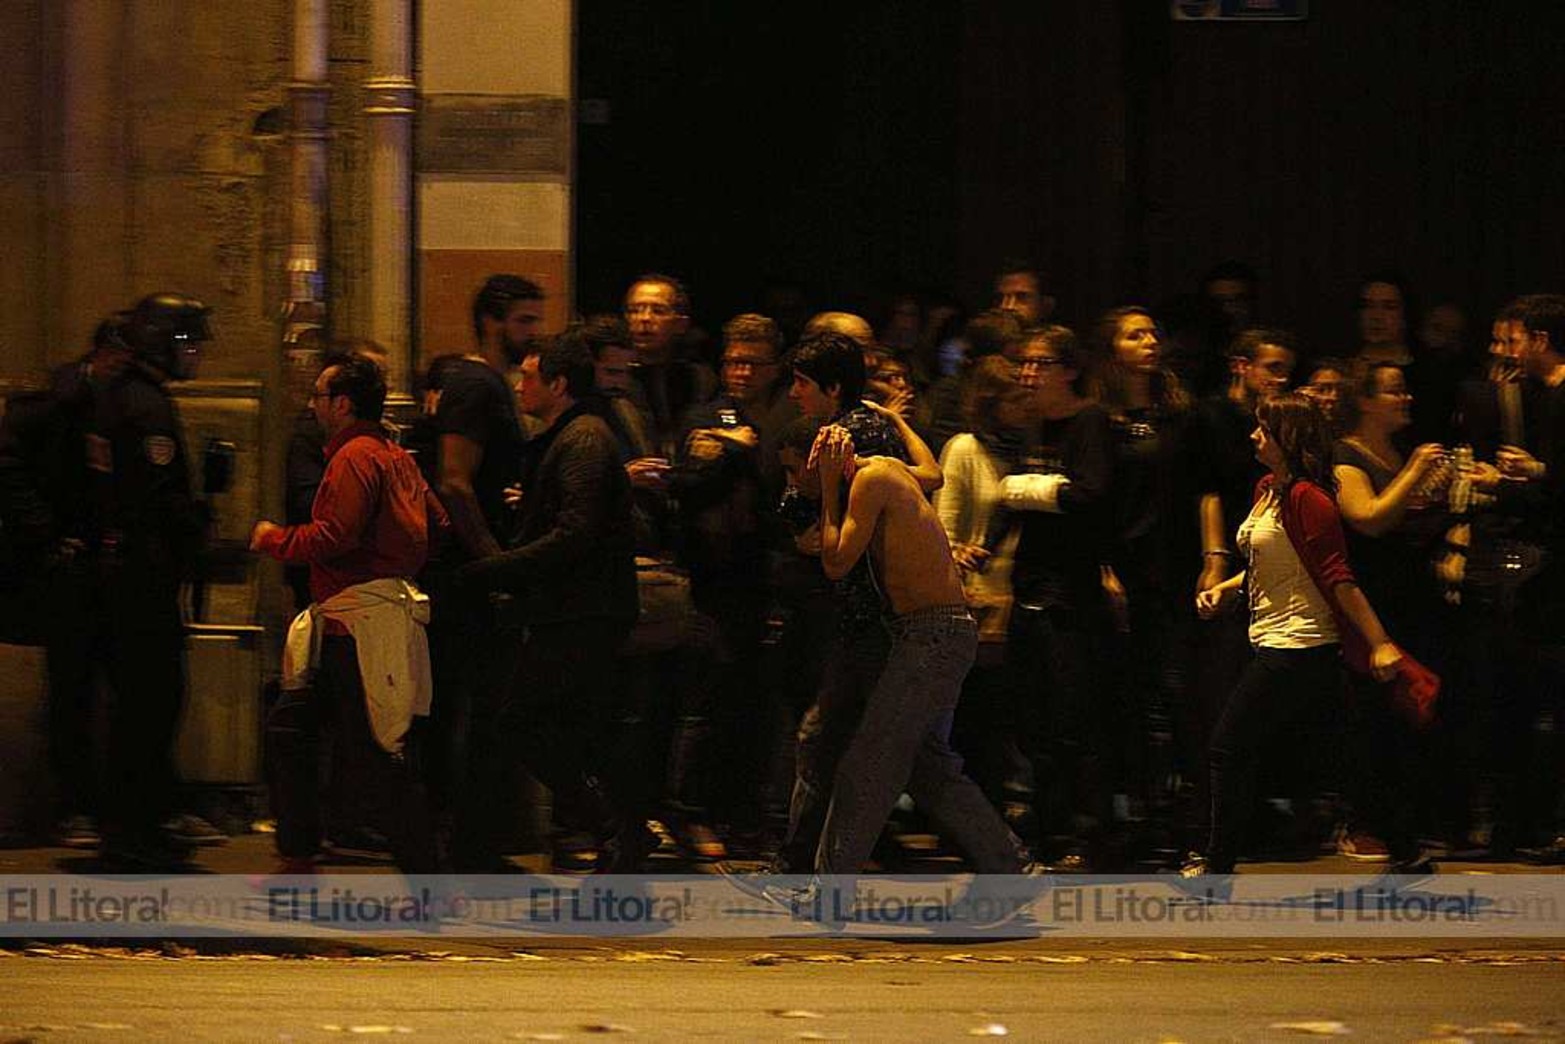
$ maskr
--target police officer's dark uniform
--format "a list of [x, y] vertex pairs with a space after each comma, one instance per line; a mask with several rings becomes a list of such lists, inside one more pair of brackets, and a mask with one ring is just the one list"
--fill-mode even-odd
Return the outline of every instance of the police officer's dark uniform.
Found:
[[[140, 866], [170, 863], [180, 856], [158, 828], [171, 809], [174, 779], [171, 750], [184, 693], [183, 628], [178, 592], [204, 537], [204, 513], [192, 495], [186, 454], [165, 380], [187, 376], [198, 343], [208, 339], [207, 307], [185, 296], [159, 293], [101, 325], [92, 355], [54, 372], [48, 393], [9, 408], [0, 444], [0, 481], [13, 555], [36, 562], [44, 573], [43, 628], [49, 663], [51, 756], [65, 810], [100, 814], [106, 861]], [[100, 668], [112, 692], [107, 755], [100, 775], [90, 724]]]

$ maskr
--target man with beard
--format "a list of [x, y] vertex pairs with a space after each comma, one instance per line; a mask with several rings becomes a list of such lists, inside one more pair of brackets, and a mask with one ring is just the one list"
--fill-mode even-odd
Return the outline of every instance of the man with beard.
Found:
[[481, 558], [498, 553], [505, 524], [504, 489], [512, 482], [517, 453], [522, 439], [512, 395], [504, 377], [508, 369], [520, 362], [523, 350], [542, 322], [543, 293], [536, 284], [515, 275], [494, 275], [487, 280], [475, 298], [472, 309], [476, 350], [445, 371], [434, 423], [438, 434], [438, 492], [451, 516], [457, 539], [467, 558]]
[[499, 555], [511, 527], [504, 490], [514, 483], [523, 436], [506, 373], [518, 363], [542, 321], [543, 292], [536, 284], [513, 274], [489, 276], [472, 302], [475, 350], [442, 364], [440, 388], [433, 416], [436, 490], [449, 515], [453, 536], [440, 560], [431, 562], [422, 579], [436, 606], [430, 636], [437, 699], [431, 715], [435, 737], [429, 755], [435, 806], [448, 814], [466, 799], [454, 792], [466, 772], [468, 723], [476, 693], [491, 692], [506, 679], [516, 642], [506, 638], [501, 613], [490, 603], [475, 604], [446, 597], [448, 575], [463, 563]]

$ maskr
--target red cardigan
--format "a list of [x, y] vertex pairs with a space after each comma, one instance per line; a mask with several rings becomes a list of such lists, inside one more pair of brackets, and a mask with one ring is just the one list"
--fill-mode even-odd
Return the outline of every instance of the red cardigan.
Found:
[[[1284, 492], [1281, 508], [1282, 525], [1303, 565], [1331, 609], [1338, 631], [1345, 661], [1351, 669], [1368, 674], [1370, 650], [1364, 638], [1342, 612], [1336, 593], [1337, 584], [1357, 582], [1347, 558], [1346, 544], [1339, 511], [1332, 496], [1319, 486], [1307, 480], [1299, 479], [1290, 483]], [[1269, 474], [1260, 480], [1255, 489], [1256, 503], [1274, 486], [1274, 476]]]

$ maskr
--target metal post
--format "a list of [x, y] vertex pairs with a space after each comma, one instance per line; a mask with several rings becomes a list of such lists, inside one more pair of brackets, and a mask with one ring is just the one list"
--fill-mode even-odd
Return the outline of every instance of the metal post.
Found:
[[406, 395], [410, 390], [413, 365], [411, 290], [412, 255], [412, 135], [416, 85], [412, 78], [411, 28], [413, 15], [412, 0], [372, 0], [371, 77], [364, 83], [370, 140], [370, 304], [371, 336], [387, 348], [390, 360], [389, 385], [393, 394]]
[[310, 348], [308, 332], [322, 328], [326, 320], [324, 229], [327, 200], [329, 82], [327, 76], [328, 0], [294, 0], [294, 77], [289, 86], [292, 139], [292, 166], [290, 200], [290, 236], [287, 260], [288, 285], [283, 317], [285, 349], [292, 352]]

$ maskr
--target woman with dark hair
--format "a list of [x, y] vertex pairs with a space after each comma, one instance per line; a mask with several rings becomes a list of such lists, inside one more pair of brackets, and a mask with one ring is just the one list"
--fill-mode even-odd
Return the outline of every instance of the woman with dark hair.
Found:
[[[1402, 368], [1386, 361], [1359, 366], [1348, 383], [1341, 403], [1348, 432], [1335, 446], [1336, 502], [1346, 525], [1349, 553], [1364, 591], [1385, 613], [1388, 627], [1409, 639], [1415, 656], [1427, 663], [1439, 663], [1442, 600], [1435, 581], [1434, 559], [1444, 548], [1446, 489], [1453, 474], [1438, 443], [1421, 444], [1404, 458], [1395, 440], [1410, 427], [1413, 402]], [[1344, 825], [1337, 840], [1339, 854], [1361, 861], [1408, 860], [1415, 858], [1413, 774], [1417, 740], [1394, 712], [1386, 691], [1368, 679], [1357, 679], [1346, 717], [1347, 793], [1354, 809], [1379, 836]]]
[[1349, 364], [1335, 357], [1324, 356], [1313, 359], [1303, 369], [1299, 391], [1313, 400], [1326, 417], [1333, 431], [1342, 431], [1342, 394], [1350, 369]]
[[1036, 792], [1046, 857], [1062, 872], [1077, 873], [1093, 869], [1094, 851], [1111, 816], [1109, 778], [1104, 764], [1114, 736], [1098, 682], [1106, 615], [1100, 565], [1106, 559], [1114, 439], [1106, 412], [1083, 393], [1085, 367], [1075, 335], [1065, 327], [1053, 326], [1036, 331], [1022, 348], [1022, 371], [1038, 421], [1022, 467], [999, 483], [1005, 518], [1020, 522], [1012, 576], [1013, 601], [1006, 648], [1007, 703], [1023, 758], [1006, 781], [1006, 818], [1025, 835]]
[[963, 413], [966, 419], [965, 431], [948, 441], [939, 458], [945, 481], [932, 500], [952, 546], [953, 556], [969, 581], [969, 596], [979, 595], [996, 605], [1009, 601], [1010, 547], [984, 549], [985, 534], [1000, 498], [999, 482], [1019, 465], [1026, 438], [1029, 392], [1018, 382], [1016, 365], [999, 355], [980, 360], [972, 369], [963, 390]]
[[[1193, 626], [1186, 593], [1195, 587], [1199, 563], [1198, 497], [1190, 460], [1192, 400], [1164, 358], [1162, 334], [1151, 314], [1141, 306], [1116, 308], [1098, 319], [1087, 347], [1094, 364], [1090, 382], [1111, 423], [1113, 441], [1112, 544], [1102, 570], [1102, 584], [1125, 645], [1113, 659], [1120, 673], [1115, 704], [1123, 724], [1116, 730], [1121, 743], [1117, 815], [1134, 820], [1133, 802], [1147, 801], [1154, 825], [1172, 829], [1175, 773], [1173, 726], [1183, 694], [1189, 633]], [[1165, 848], [1169, 842], [1160, 838], [1151, 847]]]
[[1258, 484], [1253, 508], [1239, 530], [1237, 542], [1246, 569], [1196, 596], [1197, 613], [1207, 620], [1235, 606], [1243, 593], [1248, 595], [1250, 640], [1255, 654], [1230, 697], [1213, 733], [1209, 753], [1211, 816], [1209, 841], [1204, 854], [1192, 853], [1182, 870], [1184, 876], [1232, 872], [1252, 797], [1259, 755], [1272, 738], [1305, 719], [1312, 703], [1325, 694], [1334, 699], [1341, 687], [1341, 661], [1384, 682], [1393, 676], [1404, 654], [1389, 638], [1349, 567], [1340, 516], [1333, 498], [1332, 442], [1324, 416], [1310, 400], [1299, 394], [1285, 394], [1259, 406], [1253, 439], [1257, 457], [1270, 473]]
[[1002, 704], [1002, 663], [1011, 608], [1011, 571], [1016, 538], [1013, 533], [989, 546], [985, 540], [1001, 499], [1000, 482], [1020, 467], [1033, 415], [1030, 392], [1018, 382], [1016, 365], [998, 354], [979, 360], [969, 372], [964, 388], [965, 430], [948, 440], [939, 458], [945, 481], [932, 502], [953, 549], [970, 610], [979, 623], [979, 655], [965, 682], [956, 722], [957, 747], [976, 761], [975, 777], [991, 792], [1010, 790], [1013, 783], [1031, 795], [1030, 773], [1022, 764]]

